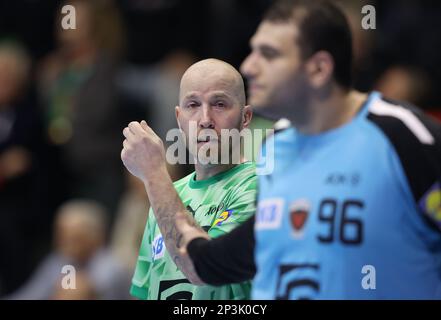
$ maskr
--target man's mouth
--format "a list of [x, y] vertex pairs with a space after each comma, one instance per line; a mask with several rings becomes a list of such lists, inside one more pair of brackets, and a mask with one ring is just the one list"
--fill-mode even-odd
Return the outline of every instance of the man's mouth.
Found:
[[198, 145], [200, 143], [207, 143], [212, 141], [216, 141], [216, 139], [214, 138], [209, 137], [205, 137], [203, 138], [198, 138], [197, 141]]

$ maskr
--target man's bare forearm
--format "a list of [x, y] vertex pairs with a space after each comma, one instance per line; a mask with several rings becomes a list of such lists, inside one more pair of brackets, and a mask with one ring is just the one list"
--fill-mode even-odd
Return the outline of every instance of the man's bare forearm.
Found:
[[191, 283], [200, 285], [204, 283], [199, 278], [194, 270], [192, 262], [188, 256], [182, 256], [179, 252], [180, 244], [182, 237], [181, 233], [177, 230], [175, 222], [177, 213], [182, 212], [186, 213], [188, 223], [193, 226], [197, 226], [196, 222], [187, 211], [175, 189], [166, 168], [164, 167], [150, 174], [144, 183], [149, 199], [152, 208], [167, 249], [171, 257], [178, 267], [185, 275]]

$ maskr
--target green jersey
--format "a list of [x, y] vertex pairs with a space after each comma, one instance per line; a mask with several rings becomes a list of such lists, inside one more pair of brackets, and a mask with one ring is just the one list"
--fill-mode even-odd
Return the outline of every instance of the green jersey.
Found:
[[[255, 207], [257, 187], [257, 180], [254, 163], [247, 162], [205, 180], [195, 180], [195, 172], [174, 183], [175, 188], [188, 212], [192, 214], [196, 222], [213, 238], [229, 232], [234, 228], [246, 220], [255, 213]], [[217, 287], [211, 286], [198, 286], [192, 285], [178, 268], [169, 255], [152, 210], [150, 210], [130, 291], [132, 295], [142, 299], [160, 300], [165, 299], [180, 299], [231, 300], [248, 299], [250, 295], [251, 284], [248, 282]]]

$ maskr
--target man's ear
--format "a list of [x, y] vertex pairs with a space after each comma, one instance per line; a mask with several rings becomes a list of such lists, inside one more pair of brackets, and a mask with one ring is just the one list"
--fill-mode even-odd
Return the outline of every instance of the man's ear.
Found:
[[308, 59], [305, 65], [306, 74], [308, 81], [313, 88], [319, 89], [327, 85], [331, 80], [333, 75], [334, 69], [334, 61], [332, 57], [328, 52], [324, 51], [319, 51], [309, 58]]
[[242, 128], [247, 128], [249, 125], [252, 119], [253, 114], [252, 107], [249, 105], [247, 105], [243, 107], [242, 114]]

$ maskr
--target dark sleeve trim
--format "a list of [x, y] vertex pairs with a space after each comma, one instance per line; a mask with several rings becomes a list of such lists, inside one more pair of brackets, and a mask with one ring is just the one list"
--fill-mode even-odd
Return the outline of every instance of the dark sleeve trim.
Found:
[[[389, 115], [382, 115], [371, 112], [368, 115], [368, 119], [381, 129], [393, 146], [398, 155], [415, 201], [418, 207], [424, 211], [424, 219], [428, 222], [431, 227], [436, 227], [437, 222], [429, 218], [430, 214], [425, 209], [423, 202], [424, 197], [435, 185], [441, 181], [441, 125], [426, 115], [420, 110], [413, 106], [400, 103], [399, 107], [406, 109], [414, 115], [434, 138], [434, 142], [430, 144], [421, 142], [418, 138], [399, 118]], [[396, 105], [398, 104], [393, 101], [387, 100], [386, 103]]]
[[203, 238], [196, 238], [189, 243], [187, 249], [190, 257], [194, 263], [197, 274], [205, 283], [216, 286], [247, 281], [252, 279], [256, 272], [254, 257], [255, 238], [254, 237], [254, 215], [245, 222], [227, 234], [211, 240], [207, 240]]

